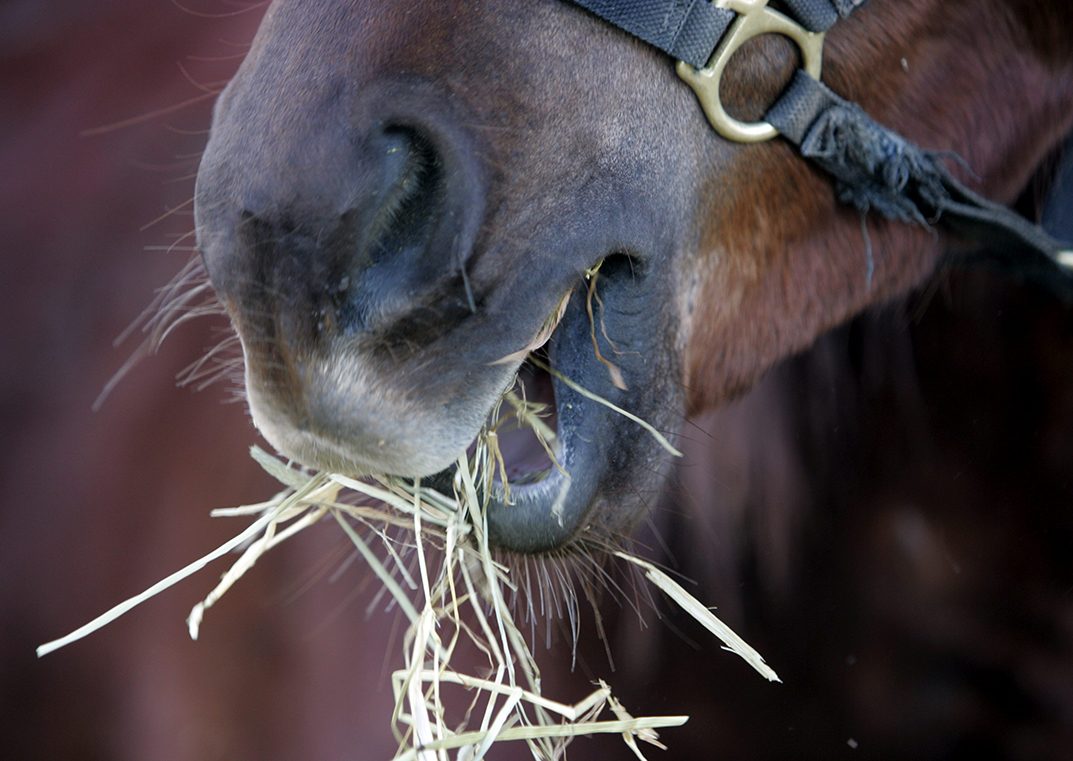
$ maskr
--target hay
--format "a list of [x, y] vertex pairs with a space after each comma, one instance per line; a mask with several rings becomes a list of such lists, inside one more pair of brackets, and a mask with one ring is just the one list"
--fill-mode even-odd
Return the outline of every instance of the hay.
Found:
[[[359, 480], [336, 474], [305, 472], [254, 447], [252, 457], [286, 488], [266, 503], [214, 511], [216, 517], [254, 517], [253, 523], [224, 545], [64, 638], [38, 648], [39, 657], [80, 639], [226, 554], [241, 550], [241, 554], [205, 599], [194, 607], [187, 621], [191, 638], [197, 639], [206, 612], [268, 551], [331, 517], [382, 584], [381, 590], [407, 619], [401, 666], [390, 676], [395, 703], [390, 725], [399, 745], [394, 761], [447, 761], [451, 750], [458, 761], [480, 761], [495, 743], [525, 742], [536, 759], [560, 759], [575, 736], [618, 734], [637, 758], [644, 759], [641, 743], [662, 748], [657, 730], [684, 725], [688, 716], [632, 717], [603, 682], [577, 703], [561, 702], [542, 694], [540, 668], [507, 603], [505, 594], [518, 590], [509, 568], [497, 562], [487, 541], [486, 511], [494, 473], [504, 468], [493, 423], [479, 439], [473, 455], [459, 458], [450, 495], [427, 489], [418, 481], [385, 476]], [[650, 563], [622, 551], [613, 555], [643, 571], [645, 577], [768, 680], [779, 680], [760, 656], [674, 580]], [[505, 398], [521, 422], [528, 422], [550, 453], [554, 432], [539, 426], [539, 410], [510, 395]], [[485, 655], [487, 675], [465, 674], [454, 666], [467, 647]], [[672, 453], [678, 451], [654, 428], [543, 366], [573, 388], [638, 422]]]
[[630, 420], [645, 430], [667, 451], [675, 457], [683, 457], [682, 453], [670, 443], [665, 436], [646, 421], [627, 411], [583, 387], [533, 355], [529, 361], [539, 368], [547, 372], [576, 392], [588, 399], [604, 406], [616, 413]]
[[[593, 304], [594, 300], [603, 314], [604, 306], [597, 289], [599, 272], [605, 260], [601, 260], [596, 266], [586, 272], [586, 277], [589, 283], [586, 296], [586, 310], [590, 325], [590, 337], [595, 357], [607, 370], [613, 385], [617, 388], [624, 391], [628, 389], [621, 369], [602, 354], [596, 332], [596, 320]], [[606, 326], [601, 316], [600, 324], [601, 334], [615, 353], [620, 353], [619, 349], [606, 330]]]

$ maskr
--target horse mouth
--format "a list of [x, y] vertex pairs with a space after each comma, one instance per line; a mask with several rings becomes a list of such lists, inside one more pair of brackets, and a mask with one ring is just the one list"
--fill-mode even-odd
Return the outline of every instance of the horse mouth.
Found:
[[[501, 549], [529, 554], [557, 551], [568, 545], [580, 528], [577, 519], [588, 509], [592, 494], [580, 495], [586, 504], [567, 505], [576, 482], [596, 482], [600, 476], [579, 463], [576, 431], [570, 422], [580, 410], [577, 400], [564, 400], [569, 391], [562, 378], [567, 376], [554, 366], [564, 348], [576, 340], [560, 325], [547, 339], [546, 343], [532, 351], [522, 363], [512, 385], [488, 413], [485, 429], [470, 445], [466, 452], [472, 455], [483, 437], [489, 448], [489, 461], [492, 472], [486, 508], [491, 544]], [[427, 485], [449, 493], [458, 467], [453, 465], [426, 480]]]
[[558, 415], [553, 379], [547, 364], [547, 351], [541, 351], [537, 356], [524, 361], [513, 387], [503, 402], [499, 404], [495, 420], [490, 423], [503, 464], [493, 471], [493, 496], [510, 504], [514, 493], [527, 488], [537, 488], [555, 472], [560, 472], [563, 447], [558, 428]]
[[[492, 471], [486, 508], [490, 543], [501, 549], [529, 554], [559, 551], [571, 543], [582, 528], [581, 520], [588, 511], [594, 490], [575, 486], [597, 483], [600, 476], [581, 458], [576, 433], [568, 420], [577, 409], [576, 401], [567, 402], [566, 415], [559, 413], [564, 384], [552, 375], [557, 372], [551, 364], [552, 346], [546, 345], [524, 361], [510, 390], [489, 414], [486, 431], [482, 433], [490, 447], [489, 461]], [[429, 485], [449, 493], [457, 466], [452, 466], [428, 479]], [[476, 438], [467, 451], [472, 453], [477, 446]], [[561, 344], [563, 337], [556, 335], [553, 340]]]
[[[562, 312], [560, 322], [544, 343], [522, 362], [514, 385], [490, 413], [486, 429], [494, 434], [491, 483], [487, 513], [489, 540], [499, 549], [529, 554], [564, 553], [576, 547], [602, 545], [629, 529], [641, 510], [632, 493], [641, 479], [647, 480], [664, 469], [662, 453], [646, 433], [632, 422], [594, 399], [601, 399], [646, 416], [656, 411], [646, 403], [660, 396], [651, 394], [653, 358], [637, 350], [630, 337], [650, 332], [649, 313], [630, 304], [631, 292], [642, 288], [625, 257], [599, 278], [599, 295], [592, 280], [573, 291]], [[453, 468], [433, 477], [432, 486], [450, 486]]]
[[[368, 355], [349, 356], [344, 352], [327, 353], [322, 363], [296, 361], [292, 371], [272, 353], [247, 352], [247, 391], [255, 423], [274, 447], [309, 466], [352, 474], [373, 472], [420, 475], [427, 486], [450, 494], [453, 489], [454, 462], [485, 433], [496, 443], [486, 509], [489, 542], [498, 549], [527, 554], [561, 553], [604, 544], [627, 531], [646, 506], [635, 496], [666, 472], [667, 457], [637, 425], [595, 400], [605, 400], [665, 430], [673, 425], [667, 413], [676, 409], [675, 391], [664, 386], [677, 375], [652, 337], [662, 334], [650, 280], [638, 274], [628, 256], [608, 256], [597, 280], [581, 281], [554, 311], [559, 323], [550, 331], [547, 321], [527, 348], [510, 355], [507, 365], [481, 339], [494, 324], [478, 323], [464, 339], [452, 335], [435, 362], [421, 360], [423, 373], [394, 373], [418, 389], [439, 381], [440, 386], [424, 395], [401, 395], [399, 404], [384, 392], [400, 385], [368, 380], [360, 371]], [[271, 341], [244, 341], [255, 347], [276, 346]]]

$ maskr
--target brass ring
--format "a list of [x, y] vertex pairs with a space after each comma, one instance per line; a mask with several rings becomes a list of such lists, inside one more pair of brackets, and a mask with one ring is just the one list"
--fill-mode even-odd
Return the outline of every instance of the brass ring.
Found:
[[732, 141], [747, 143], [763, 142], [777, 136], [779, 131], [770, 123], [762, 121], [750, 123], [740, 121], [730, 116], [721, 103], [720, 86], [722, 76], [729, 62], [742, 46], [751, 39], [767, 34], [777, 34], [791, 39], [800, 49], [805, 72], [818, 81], [821, 76], [824, 33], [811, 32], [784, 15], [767, 7], [767, 0], [729, 0], [724, 4], [739, 15], [705, 67], [699, 70], [681, 60], [677, 63], [677, 73], [694, 91], [710, 123], [719, 134]]

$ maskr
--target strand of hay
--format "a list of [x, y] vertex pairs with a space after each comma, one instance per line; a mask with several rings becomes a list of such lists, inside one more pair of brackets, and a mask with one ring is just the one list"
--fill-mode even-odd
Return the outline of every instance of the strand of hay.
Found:
[[[451, 495], [424, 488], [419, 481], [385, 476], [359, 480], [336, 474], [305, 472], [254, 447], [252, 457], [286, 489], [268, 502], [212, 512], [219, 517], [254, 517], [253, 523], [229, 542], [66, 637], [38, 648], [42, 656], [85, 636], [227, 553], [242, 551], [214, 589], [191, 612], [187, 622], [191, 637], [196, 639], [205, 614], [269, 550], [331, 517], [382, 584], [381, 593], [390, 598], [409, 622], [403, 641], [402, 666], [390, 675], [394, 705], [390, 725], [399, 746], [393, 761], [449, 761], [480, 761], [496, 743], [525, 742], [536, 760], [559, 759], [576, 736], [619, 734], [632, 753], [643, 760], [642, 743], [663, 749], [657, 730], [684, 725], [687, 716], [634, 717], [621, 705], [606, 682], [574, 704], [544, 696], [538, 664], [505, 599], [518, 588], [509, 568], [497, 562], [488, 543], [486, 513], [493, 475], [503, 465], [494, 431], [480, 437], [474, 454], [458, 459]], [[650, 563], [623, 551], [613, 555], [641, 569], [645, 577], [768, 680], [779, 678], [748, 645], [668, 575]], [[487, 675], [467, 674], [453, 665], [467, 645], [486, 657]], [[639, 421], [671, 451], [677, 451], [654, 429]], [[530, 410], [515, 400], [519, 421]]]
[[531, 356], [529, 361], [562, 382], [576, 392], [589, 399], [610, 409], [637, 424], [654, 437], [662, 447], [675, 457], [683, 457], [682, 453], [670, 443], [666, 437], [646, 421], [627, 411], [596, 394], [586, 389], [582, 386], [553, 368], [535, 356]]
[[[613, 385], [620, 390], [628, 390], [621, 369], [602, 354], [596, 334], [596, 320], [594, 312], [593, 301], [597, 303], [602, 313], [604, 306], [597, 289], [599, 272], [604, 260], [602, 260], [595, 266], [586, 272], [588, 283], [586, 298], [586, 310], [590, 325], [590, 336], [595, 358], [606, 367]], [[618, 348], [608, 334], [606, 327], [601, 317], [600, 323], [602, 335], [615, 352], [619, 353]]]

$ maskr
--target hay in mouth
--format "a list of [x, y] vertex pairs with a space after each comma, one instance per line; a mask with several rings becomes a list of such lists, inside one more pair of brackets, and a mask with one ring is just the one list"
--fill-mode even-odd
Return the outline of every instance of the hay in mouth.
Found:
[[[449, 494], [427, 489], [420, 482], [387, 476], [358, 480], [335, 474], [307, 472], [255, 448], [252, 453], [257, 462], [284, 486], [284, 491], [265, 503], [213, 512], [220, 517], [256, 517], [253, 523], [225, 545], [64, 638], [37, 649], [42, 656], [87, 635], [223, 555], [242, 549], [242, 554], [208, 596], [192, 610], [188, 620], [190, 635], [196, 639], [205, 615], [264, 553], [321, 521], [334, 519], [408, 620], [401, 666], [391, 677], [395, 706], [390, 725], [400, 744], [394, 761], [439, 761], [455, 750], [457, 759], [482, 759], [494, 743], [526, 742], [536, 759], [560, 759], [574, 737], [604, 733], [619, 734], [637, 758], [644, 758], [639, 742], [662, 748], [657, 730], [679, 726], [689, 719], [685, 716], [634, 717], [618, 702], [606, 682], [575, 703], [553, 700], [542, 693], [538, 665], [506, 599], [519, 585], [510, 568], [496, 560], [487, 541], [486, 509], [500, 456], [494, 452], [496, 438], [483, 435], [472, 452], [458, 459]], [[769, 680], [779, 679], [760, 656], [666, 574], [641, 559], [620, 551], [614, 556], [641, 569], [646, 577]], [[487, 674], [469, 674], [455, 669], [452, 658], [471, 643], [487, 656]]]
[[[546, 355], [528, 353], [518, 382], [504, 395], [472, 448], [434, 489], [419, 481], [381, 475], [358, 480], [337, 474], [309, 472], [254, 448], [252, 457], [285, 488], [265, 503], [212, 512], [217, 517], [253, 517], [253, 523], [221, 547], [63, 638], [39, 647], [42, 656], [85, 636], [221, 557], [240, 550], [240, 556], [188, 618], [189, 634], [196, 640], [207, 612], [269, 550], [322, 522], [334, 521], [382, 584], [382, 588], [408, 621], [400, 667], [390, 677], [396, 705], [389, 723], [400, 745], [393, 761], [446, 761], [453, 750], [455, 759], [480, 760], [495, 743], [526, 742], [535, 759], [559, 759], [576, 736], [617, 733], [636, 756], [643, 759], [642, 742], [663, 748], [657, 731], [686, 723], [688, 716], [632, 717], [605, 682], [576, 702], [563, 702], [543, 695], [537, 661], [509, 601], [524, 589], [518, 572], [495, 555], [488, 539], [488, 510], [491, 499], [538, 485], [560, 471], [557, 410], [553, 378], [585, 398], [632, 419], [675, 454], [673, 446], [646, 422], [581, 387], [549, 364]], [[619, 550], [612, 556], [632, 566], [768, 680], [779, 681], [760, 656], [668, 575], [641, 558]], [[486, 655], [484, 674], [466, 673], [458, 664], [466, 647]], [[538, 338], [541, 345], [549, 339], [563, 313], [558, 316]]]
[[511, 390], [506, 393], [494, 412], [488, 430], [484, 435], [489, 438], [494, 437], [494, 444], [491, 451], [497, 466], [493, 474], [494, 488], [501, 490], [506, 501], [510, 501], [510, 487], [543, 481], [554, 469], [566, 474], [562, 466], [558, 435], [558, 412], [551, 375], [532, 361], [526, 359]]

